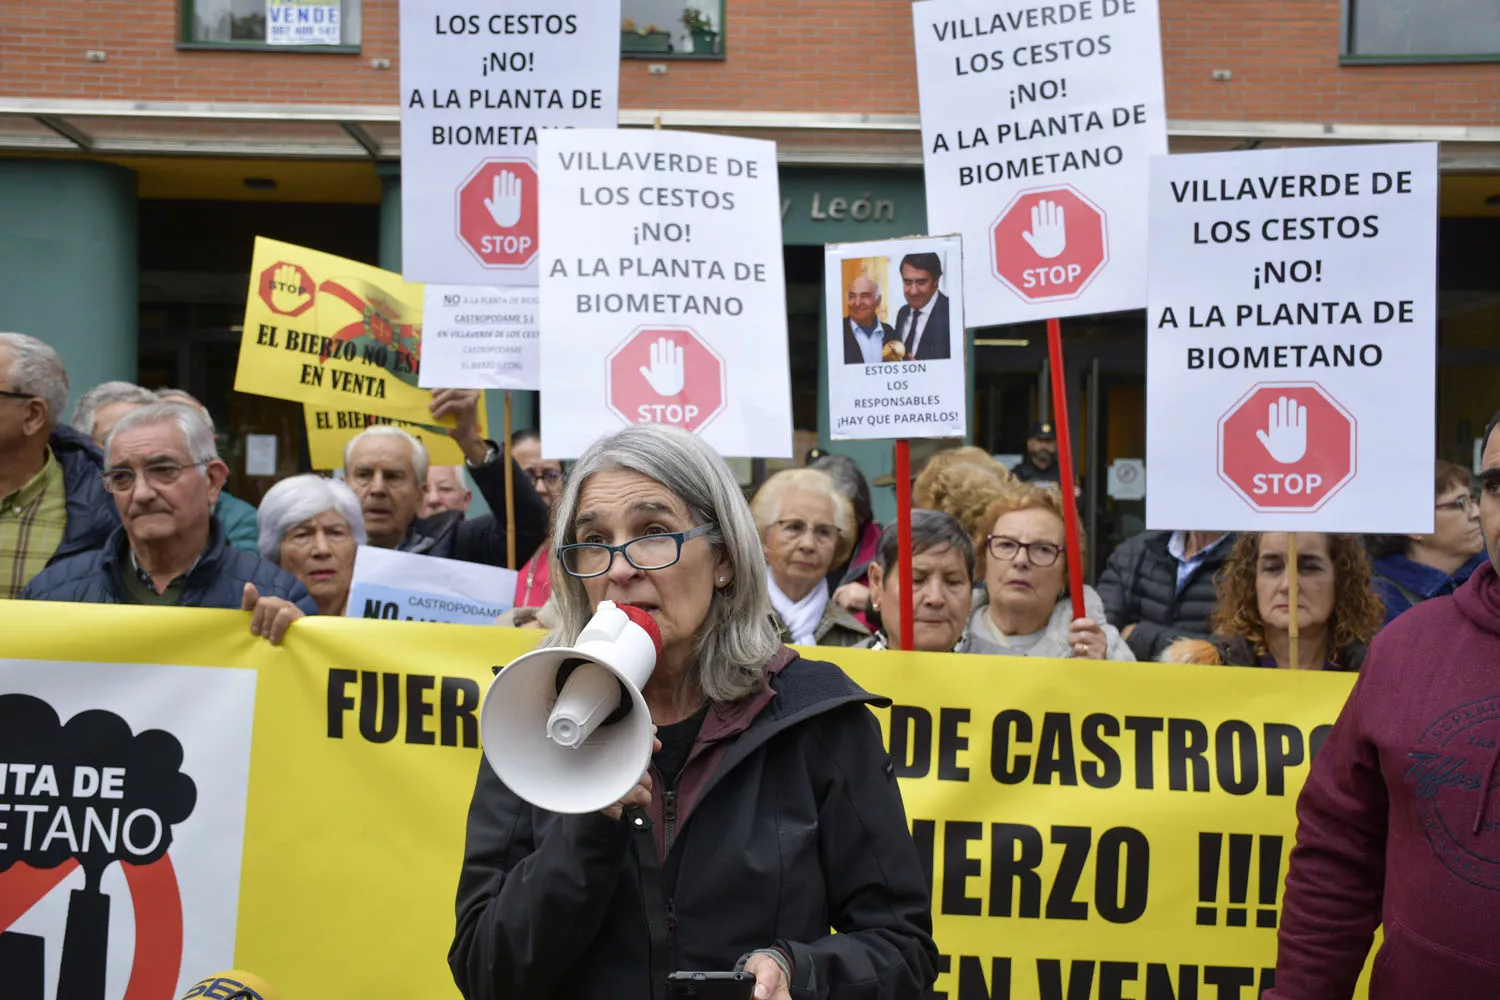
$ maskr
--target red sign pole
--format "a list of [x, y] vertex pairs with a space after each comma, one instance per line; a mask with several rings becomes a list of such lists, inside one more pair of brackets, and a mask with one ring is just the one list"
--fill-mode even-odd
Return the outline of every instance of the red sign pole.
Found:
[[1074, 620], [1085, 616], [1081, 549], [1077, 504], [1074, 489], [1074, 473], [1061, 337], [1060, 320], [1052, 317], [1047, 323], [1054, 417], [1057, 435], [1060, 476], [1059, 488], [1063, 499], [1069, 583]]
[[901, 637], [901, 648], [908, 651], [913, 650], [914, 617], [912, 520], [911, 491], [912, 483], [909, 441], [904, 439], [895, 443], [895, 472], [898, 512], [898, 551], [900, 591]]

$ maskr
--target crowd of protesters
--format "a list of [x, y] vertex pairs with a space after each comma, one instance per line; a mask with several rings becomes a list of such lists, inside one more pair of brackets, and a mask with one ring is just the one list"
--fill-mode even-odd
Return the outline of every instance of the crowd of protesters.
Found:
[[[434, 419], [452, 418], [450, 434], [466, 457], [463, 466], [431, 466], [423, 443], [396, 427], [375, 425], [348, 442], [340, 479], [308, 474], [281, 480], [256, 507], [227, 493], [212, 418], [201, 402], [182, 390], [107, 381], [80, 394], [65, 424], [68, 374], [47, 344], [25, 335], [0, 333], [0, 597], [237, 608], [253, 611], [254, 630], [276, 642], [301, 614], [344, 614], [358, 545], [503, 566], [507, 549], [504, 517], [467, 515], [474, 488], [494, 512], [513, 505], [519, 573], [505, 625], [552, 627], [552, 511], [564, 492], [565, 465], [545, 457], [534, 428], [512, 435], [512, 495], [507, 498], [500, 446], [479, 433], [478, 390], [438, 390], [430, 406]], [[1050, 423], [1031, 428], [1024, 461], [1009, 470], [980, 448], [960, 447], [925, 452], [911, 484], [913, 501], [913, 646], [928, 651], [1357, 671], [1376, 632], [1413, 606], [1458, 588], [1487, 559], [1478, 503], [1466, 468], [1438, 460], [1435, 472], [1435, 530], [1429, 535], [1297, 534], [1299, 654], [1291, 663], [1288, 535], [1148, 530], [1116, 547], [1076, 619], [1068, 583], [1065, 513], [1057, 487], [1056, 438]], [[806, 465], [772, 475], [751, 497], [774, 623], [787, 643], [886, 649], [902, 644], [896, 531], [874, 522], [870, 484], [851, 458], [814, 450]]]

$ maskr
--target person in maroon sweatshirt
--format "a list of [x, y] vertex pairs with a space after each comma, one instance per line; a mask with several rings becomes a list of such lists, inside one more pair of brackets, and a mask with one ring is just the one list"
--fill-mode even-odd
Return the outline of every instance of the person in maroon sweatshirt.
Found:
[[1378, 926], [1384, 925], [1384, 942], [1375, 959], [1369, 1000], [1500, 997], [1500, 773], [1500, 509], [1500, 434], [1494, 434], [1499, 416], [1486, 428], [1482, 459], [1481, 520], [1489, 558], [1455, 594], [1425, 601], [1387, 626], [1371, 646], [1349, 700], [1316, 759], [1298, 803], [1299, 830], [1287, 877], [1275, 983], [1265, 1000], [1338, 1000], [1352, 995]]

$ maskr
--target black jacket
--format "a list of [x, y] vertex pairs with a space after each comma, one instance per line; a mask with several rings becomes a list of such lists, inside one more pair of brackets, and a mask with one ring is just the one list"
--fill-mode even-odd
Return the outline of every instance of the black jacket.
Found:
[[1045, 469], [1035, 466], [1029, 455], [1011, 469], [1011, 473], [1020, 481], [1031, 483], [1060, 483], [1060, 464], [1055, 457], [1051, 465]]
[[[861, 364], [865, 363], [862, 351], [859, 343], [853, 332], [852, 319], [845, 317], [843, 323], [844, 364]], [[889, 324], [882, 323], [877, 318], [877, 325], [882, 329], [882, 345], [895, 337], [894, 330]]]
[[49, 445], [63, 472], [66, 498], [64, 538], [49, 561], [49, 566], [76, 554], [100, 547], [120, 524], [118, 510], [102, 483], [103, 456], [90, 438], [69, 426], [59, 424], [50, 434]]
[[[301, 582], [287, 572], [253, 554], [228, 547], [223, 528], [217, 518], [210, 518], [210, 541], [200, 562], [186, 576], [179, 606], [238, 610], [242, 607], [244, 583], [253, 583], [260, 595], [288, 599], [310, 616], [319, 610]], [[129, 564], [128, 543], [123, 528], [116, 529], [101, 548], [76, 555], [48, 566], [23, 589], [20, 599], [111, 604], [125, 603], [120, 573], [133, 571]]]
[[[494, 513], [470, 519], [457, 511], [445, 511], [427, 518], [415, 518], [397, 549], [401, 551], [504, 567], [506, 558], [505, 494], [503, 461], [498, 459], [480, 467], [467, 467], [469, 474]], [[548, 509], [518, 464], [512, 462], [515, 499], [516, 545], [516, 569], [520, 569], [541, 545], [548, 532]]]
[[928, 882], [905, 821], [899, 790], [868, 704], [887, 704], [862, 691], [837, 667], [782, 651], [771, 666], [769, 689], [742, 703], [712, 706], [673, 795], [681, 805], [675, 840], [663, 827], [663, 785], [653, 766], [653, 815], [668, 911], [674, 917], [670, 969], [653, 969], [638, 846], [626, 824], [598, 814], [565, 816], [544, 812], [517, 799], [482, 761], [468, 820], [464, 865], [457, 894], [457, 931], [448, 960], [461, 992], [472, 1000], [648, 1000], [653, 980], [676, 970], [729, 970], [748, 951], [775, 945], [790, 955], [795, 969], [791, 995], [798, 1000], [900, 1000], [920, 997], [935, 979], [936, 949], [932, 940]]
[[[945, 294], [938, 292], [929, 302], [924, 312], [930, 311], [915, 351], [906, 359], [911, 361], [944, 360], [951, 358], [950, 301]], [[897, 336], [906, 341], [910, 340], [904, 329], [907, 319], [911, 312], [910, 305], [903, 305], [898, 311], [895, 328]]]
[[[1228, 638], [1216, 636], [1209, 640], [1219, 656], [1221, 665], [1257, 667], [1263, 666], [1258, 655], [1243, 636]], [[1364, 644], [1353, 643], [1338, 651], [1327, 669], [1342, 672], [1358, 672], [1368, 651]]]
[[1195, 569], [1179, 593], [1176, 588], [1177, 559], [1167, 550], [1172, 531], [1147, 531], [1129, 538], [1113, 552], [1095, 588], [1105, 604], [1107, 620], [1121, 630], [1135, 622], [1136, 627], [1127, 640], [1138, 661], [1155, 661], [1171, 643], [1180, 638], [1208, 638], [1210, 631], [1209, 620], [1218, 598], [1214, 579], [1235, 542], [1232, 535], [1225, 536]]

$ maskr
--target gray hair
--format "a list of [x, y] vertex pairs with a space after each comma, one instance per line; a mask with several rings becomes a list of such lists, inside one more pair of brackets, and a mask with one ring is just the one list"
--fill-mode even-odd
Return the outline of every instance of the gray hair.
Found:
[[113, 443], [122, 432], [142, 427], [168, 423], [174, 424], [180, 432], [191, 461], [202, 464], [220, 460], [213, 434], [197, 409], [186, 404], [155, 402], [127, 413], [114, 426], [104, 446], [105, 462], [108, 467]]
[[779, 519], [783, 494], [789, 490], [801, 491], [827, 497], [832, 505], [834, 523], [839, 533], [839, 541], [831, 565], [835, 567], [843, 564], [857, 543], [854, 508], [851, 499], [840, 491], [832, 476], [821, 470], [809, 468], [792, 468], [774, 474], [758, 490], [750, 506], [759, 533], [762, 538], [772, 525]]
[[125, 402], [144, 405], [160, 402], [153, 393], [136, 384], [125, 381], [109, 381], [95, 386], [84, 392], [75, 403], [69, 421], [73, 427], [89, 437], [93, 437], [97, 411], [103, 407], [111, 404]]
[[360, 504], [352, 489], [342, 482], [312, 474], [302, 474], [280, 481], [268, 490], [260, 504], [257, 516], [259, 533], [258, 550], [262, 558], [280, 566], [280, 549], [287, 533], [297, 525], [324, 512], [333, 511], [346, 520], [356, 544], [365, 545], [367, 540]]
[[370, 427], [350, 439], [344, 450], [344, 467], [347, 475], [352, 451], [358, 443], [368, 438], [391, 438], [404, 440], [410, 445], [412, 454], [412, 466], [415, 482], [425, 485], [429, 466], [429, 456], [425, 447], [420, 440], [406, 431], [391, 425], [379, 424]]
[[[947, 513], [915, 508], [912, 513], [912, 547], [914, 556], [929, 549], [949, 545], [963, 557], [971, 582], [975, 577], [976, 555], [973, 541], [958, 521]], [[891, 523], [882, 530], [873, 562], [886, 571], [898, 565], [899, 536], [896, 523]]]
[[706, 621], [699, 628], [694, 649], [696, 680], [704, 695], [714, 702], [734, 702], [760, 691], [765, 685], [765, 668], [780, 646], [779, 632], [771, 618], [763, 552], [756, 528], [735, 476], [720, 456], [698, 437], [677, 428], [637, 424], [595, 441], [577, 462], [557, 509], [554, 546], [550, 566], [559, 623], [542, 645], [568, 645], [574, 642], [594, 612], [582, 581], [567, 574], [558, 560], [556, 548], [576, 541], [575, 523], [581, 491], [594, 473], [626, 469], [651, 478], [680, 498], [697, 523], [718, 525], [703, 537], [729, 562], [733, 578], [728, 586], [714, 592]]
[[47, 404], [48, 410], [46, 429], [49, 433], [60, 421], [67, 402], [69, 385], [66, 369], [54, 349], [39, 339], [25, 334], [0, 332], [0, 345], [8, 345], [14, 353], [9, 375], [14, 391], [26, 393], [41, 399]]
[[154, 391], [154, 396], [160, 401], [166, 402], [179, 401], [192, 406], [197, 409], [208, 424], [211, 432], [216, 433], [216, 427], [212, 417], [205, 405], [193, 395], [185, 390], [171, 387], [163, 387]]

